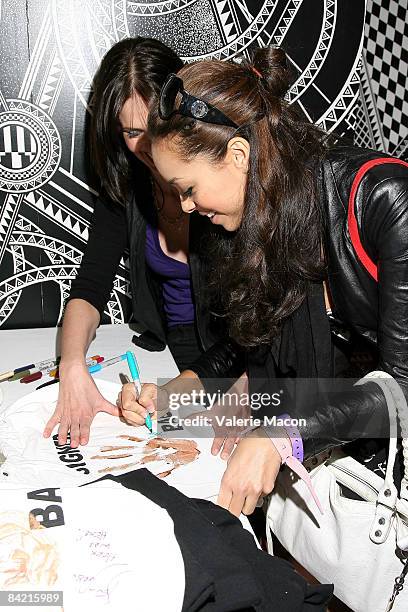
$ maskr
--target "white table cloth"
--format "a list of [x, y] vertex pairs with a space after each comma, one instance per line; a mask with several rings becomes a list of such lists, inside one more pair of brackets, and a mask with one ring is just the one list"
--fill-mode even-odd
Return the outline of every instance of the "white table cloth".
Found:
[[[150, 352], [135, 346], [132, 342], [133, 332], [127, 324], [121, 325], [103, 325], [98, 328], [96, 336], [89, 349], [88, 355], [100, 354], [108, 359], [130, 350], [134, 352], [139, 362], [142, 380], [146, 382], [156, 382], [157, 378], [172, 378], [178, 374], [178, 369], [168, 348], [160, 352]], [[0, 330], [0, 373], [8, 371], [29, 364], [52, 358], [59, 354], [59, 348], [60, 328], [43, 328], [36, 329]], [[6, 381], [0, 382], [0, 389], [3, 395], [3, 405], [7, 406], [31, 391], [44, 382], [51, 380], [48, 376], [38, 381], [24, 385], [18, 381], [10, 382]], [[104, 369], [94, 375], [96, 379], [100, 378], [113, 382], [120, 382], [119, 373], [129, 374], [126, 362], [120, 362]]]

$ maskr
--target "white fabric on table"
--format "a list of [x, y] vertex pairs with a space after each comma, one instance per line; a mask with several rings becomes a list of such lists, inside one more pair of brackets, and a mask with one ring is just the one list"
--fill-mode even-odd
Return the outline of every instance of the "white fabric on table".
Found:
[[[106, 413], [97, 413], [92, 426], [89, 444], [78, 449], [66, 449], [64, 459], [78, 459], [70, 463], [62, 462], [52, 437], [48, 439], [43, 438], [42, 432], [56, 404], [58, 393], [58, 385], [52, 385], [22, 397], [12, 405], [0, 411], [0, 450], [7, 458], [4, 464], [0, 466], [0, 487], [8, 485], [27, 486], [33, 489], [52, 486], [77, 486], [97, 479], [104, 475], [100, 470], [136, 462], [139, 458], [131, 457], [123, 460], [93, 460], [103, 446], [124, 445], [132, 444], [116, 436], [129, 434], [135, 437], [148, 438], [147, 428], [131, 426]], [[208, 437], [194, 438], [191, 431], [185, 429], [178, 432], [177, 436], [196, 441], [200, 454], [197, 460], [187, 465], [180, 466], [165, 478], [165, 482], [181, 491], [187, 496], [201, 498], [216, 502], [222, 476], [226, 468], [226, 462], [210, 453], [213, 431], [208, 432]], [[114, 403], [121, 385], [99, 379], [95, 379], [96, 384], [106, 398]], [[156, 474], [165, 471], [168, 466], [163, 461], [155, 464], [137, 465], [110, 472], [115, 475], [141, 467], [145, 467]], [[241, 515], [240, 519], [244, 527], [253, 534], [250, 524], [246, 516]], [[89, 475], [79, 470], [89, 470]], [[135, 442], [134, 447], [143, 446]]]
[[[6, 457], [6, 461], [0, 468], [0, 482], [18, 483], [35, 487], [52, 486], [56, 483], [60, 486], [74, 486], [95, 480], [108, 473], [116, 475], [146, 466], [155, 475], [168, 471], [172, 466], [165, 456], [175, 453], [174, 449], [159, 451], [160, 461], [143, 464], [145, 446], [150, 437], [146, 427], [135, 427], [107, 413], [98, 413], [93, 421], [89, 444], [72, 450], [69, 445], [58, 447], [56, 428], [53, 436], [47, 439], [41, 436], [45, 425], [55, 408], [58, 394], [58, 385], [52, 385], [25, 396], [0, 413], [0, 450]], [[195, 438], [186, 430], [177, 432], [177, 437], [195, 441], [200, 452], [198, 458], [189, 464], [177, 467], [164, 480], [189, 496], [208, 498], [217, 495], [226, 463], [219, 458], [211, 455], [212, 438]], [[121, 387], [117, 384], [97, 379], [98, 387], [105, 398], [114, 402]], [[145, 440], [141, 442], [131, 441], [120, 436], [129, 436]], [[130, 447], [107, 452], [104, 447]], [[127, 457], [115, 458], [121, 455], [131, 455]]]
[[[185, 575], [183, 558], [174, 533], [174, 523], [166, 511], [136, 491], [131, 491], [116, 483], [104, 481], [87, 487], [50, 489], [41, 491], [19, 488], [4, 484], [0, 485], [1, 508], [0, 513], [0, 590], [34, 591], [51, 590], [63, 590], [64, 612], [84, 610], [91, 612], [132, 612], [136, 609], [145, 610], [151, 609], [178, 612], [182, 607], [185, 585]], [[38, 525], [43, 521], [42, 511], [50, 518], [48, 527]], [[60, 612], [61, 607], [42, 607], [51, 612]], [[24, 612], [26, 607], [13, 605], [13, 610]]]

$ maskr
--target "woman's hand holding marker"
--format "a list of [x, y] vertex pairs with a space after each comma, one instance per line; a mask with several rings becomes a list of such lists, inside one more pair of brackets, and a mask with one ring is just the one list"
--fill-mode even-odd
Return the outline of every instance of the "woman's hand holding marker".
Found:
[[148, 415], [152, 418], [157, 418], [156, 407], [157, 403], [158, 389], [157, 385], [150, 383], [142, 384], [140, 394], [137, 393], [134, 383], [129, 383], [124, 385], [118, 396], [117, 405], [121, 411], [122, 415], [129, 424], [133, 425], [142, 426], [145, 422]]
[[185, 370], [178, 376], [165, 385], [161, 386], [151, 383], [142, 383], [139, 397], [137, 397], [137, 392], [133, 383], [125, 384], [118, 396], [116, 403], [126, 421], [134, 425], [143, 425], [148, 415], [153, 419], [157, 419], [162, 414], [166, 414], [169, 409], [169, 398], [171, 394], [190, 393], [194, 390], [198, 392], [204, 389], [196, 373], [190, 370]]
[[[129, 369], [132, 377], [133, 383], [136, 393], [136, 400], [140, 400], [139, 399], [142, 389], [139, 369], [136, 357], [131, 351], [127, 351], [126, 356]], [[150, 433], [153, 433], [152, 419], [148, 411], [145, 418], [145, 426], [149, 429]]]

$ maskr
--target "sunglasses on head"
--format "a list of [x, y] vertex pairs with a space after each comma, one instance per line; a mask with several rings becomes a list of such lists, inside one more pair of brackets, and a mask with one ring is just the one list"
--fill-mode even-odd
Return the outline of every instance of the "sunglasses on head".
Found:
[[[208, 123], [228, 126], [237, 129], [239, 126], [218, 109], [210, 104], [186, 92], [184, 88], [182, 79], [172, 73], [167, 78], [161, 90], [159, 101], [159, 115], [162, 120], [167, 120], [176, 114], [202, 121]], [[181, 96], [181, 101], [177, 108], [175, 108], [176, 99], [179, 93]]]

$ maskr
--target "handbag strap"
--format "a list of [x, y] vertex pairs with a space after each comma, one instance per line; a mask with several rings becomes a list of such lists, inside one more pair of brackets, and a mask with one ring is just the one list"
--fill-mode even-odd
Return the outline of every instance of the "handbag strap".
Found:
[[[408, 418], [408, 409], [405, 397], [400, 386], [391, 375], [383, 371], [373, 371], [358, 381], [355, 385], [360, 385], [369, 382], [374, 382], [379, 385], [383, 392], [385, 397], [389, 414], [390, 428], [390, 441], [386, 473], [383, 485], [380, 490], [378, 495], [375, 516], [370, 532], [370, 539], [374, 542], [380, 544], [387, 539], [398, 504], [398, 492], [394, 483], [393, 473], [397, 452], [397, 414], [401, 424], [404, 449], [408, 448], [407, 430]], [[401, 484], [400, 496], [402, 500], [408, 500], [408, 453], [404, 455], [404, 474]], [[397, 542], [402, 549], [408, 548], [408, 543], [408, 542]]]
[[348, 229], [352, 244], [358, 258], [364, 267], [374, 280], [378, 281], [378, 270], [377, 266], [369, 256], [362, 244], [360, 237], [358, 225], [355, 210], [355, 200], [357, 191], [365, 175], [370, 169], [379, 165], [388, 164], [399, 164], [408, 167], [408, 163], [400, 159], [388, 158], [379, 158], [371, 160], [363, 164], [358, 171], [353, 181], [351, 188], [348, 204]]
[[[353, 181], [348, 202], [348, 229], [352, 244], [358, 259], [375, 281], [378, 282], [378, 267], [368, 255], [361, 242], [355, 209], [355, 200], [358, 189], [364, 177], [369, 170], [377, 166], [385, 164], [397, 164], [408, 167], [408, 163], [402, 160], [395, 158], [384, 157], [371, 160], [363, 164], [358, 171]], [[404, 477], [401, 484], [401, 498], [408, 500], [408, 418], [406, 401], [398, 384], [394, 380], [395, 386], [388, 392], [392, 394], [396, 392], [401, 401], [396, 404], [402, 406], [398, 413], [401, 425], [403, 440], [404, 472]], [[374, 372], [377, 378], [384, 377], [384, 372]], [[395, 457], [391, 457], [392, 461], [392, 470], [395, 462]], [[390, 402], [387, 403], [390, 411]], [[390, 443], [390, 450], [392, 453], [392, 448]], [[402, 398], [404, 402], [405, 405], [402, 404]], [[388, 461], [388, 466], [390, 465], [390, 461]]]

